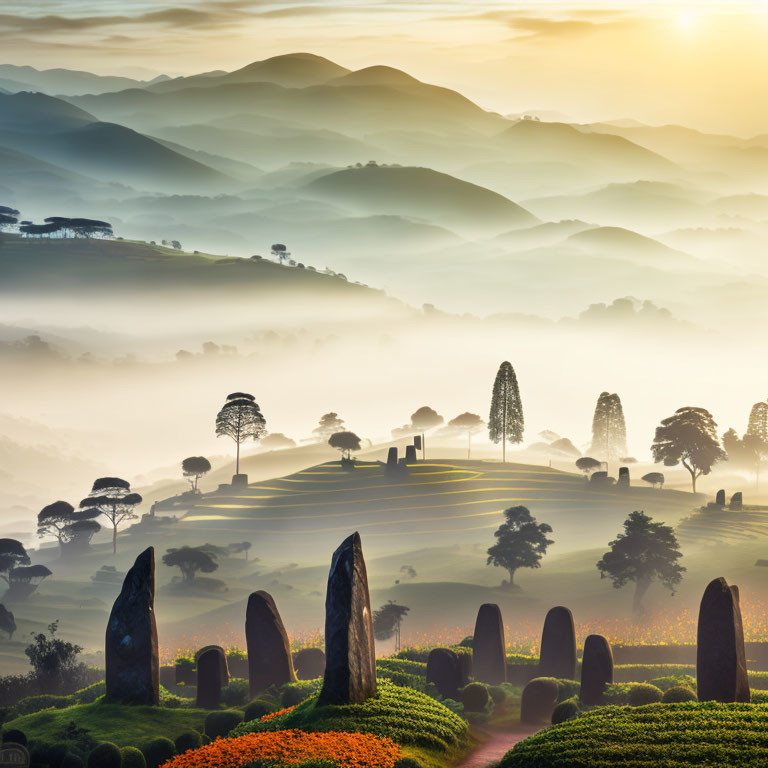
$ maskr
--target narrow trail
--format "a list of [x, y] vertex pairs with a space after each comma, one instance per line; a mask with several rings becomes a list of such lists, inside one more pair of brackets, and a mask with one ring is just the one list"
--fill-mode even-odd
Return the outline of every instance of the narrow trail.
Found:
[[519, 724], [510, 730], [500, 731], [484, 731], [478, 730], [473, 733], [482, 740], [480, 744], [455, 767], [457, 768], [483, 768], [498, 761], [515, 744], [542, 729], [533, 725]]

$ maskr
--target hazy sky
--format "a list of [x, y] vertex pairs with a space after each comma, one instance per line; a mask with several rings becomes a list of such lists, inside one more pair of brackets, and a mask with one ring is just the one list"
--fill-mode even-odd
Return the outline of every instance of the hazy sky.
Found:
[[104, 73], [168, 72], [174, 74], [219, 69], [234, 69], [263, 57], [302, 50], [324, 55], [352, 69], [379, 63], [400, 67], [421, 79], [459, 89], [486, 107], [505, 113], [535, 109], [556, 111], [578, 120], [631, 117], [654, 123], [674, 122], [749, 135], [768, 131], [768, 0], [625, 3], [501, 2], [420, 2], [321, 0], [197, 0], [183, 3], [163, 0], [0, 0], [0, 62], [45, 67], [81, 68]]

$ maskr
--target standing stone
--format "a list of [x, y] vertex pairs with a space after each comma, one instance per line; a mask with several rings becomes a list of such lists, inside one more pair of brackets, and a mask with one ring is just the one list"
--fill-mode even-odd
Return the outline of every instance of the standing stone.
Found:
[[224, 679], [224, 684], [228, 683], [229, 673], [229, 665], [226, 657], [226, 653], [222, 647], [218, 645], [208, 645], [198, 650], [195, 654], [196, 674], [199, 669], [199, 660], [202, 655], [208, 651], [212, 650], [216, 650], [220, 652], [219, 660], [220, 659], [222, 679]]
[[325, 654], [320, 648], [305, 648], [296, 652], [293, 657], [294, 666], [298, 679], [303, 680], [309, 680], [316, 679], [323, 676], [326, 664], [326, 659]]
[[417, 456], [416, 449], [415, 445], [407, 445], [406, 448], [406, 453], [405, 460], [406, 464], [417, 463]]
[[712, 700], [729, 703], [750, 701], [750, 692], [747, 675], [745, 649], [738, 587], [728, 585], [723, 577], [711, 581], [703, 595], [699, 611], [697, 645], [697, 692], [700, 701]]
[[742, 492], [735, 492], [731, 498], [730, 502], [729, 507], [731, 511], [741, 511], [743, 508], [743, 496]]
[[717, 491], [715, 502], [716, 506], [724, 507], [726, 504], [726, 494], [724, 488]]
[[363, 555], [360, 534], [356, 532], [342, 542], [333, 555], [328, 581], [326, 601], [325, 636], [326, 667], [323, 684], [318, 701], [319, 705], [359, 704], [376, 694], [375, 647], [366, 567]]
[[226, 656], [223, 650], [217, 646], [212, 646], [200, 653], [197, 659], [197, 695], [196, 704], [198, 708], [209, 709], [216, 709], [221, 701], [221, 688], [228, 683], [229, 677]]
[[159, 705], [159, 664], [157, 632], [154, 611], [154, 548], [150, 547], [139, 555], [125, 577], [121, 591], [114, 603], [107, 625], [105, 643], [106, 697], [108, 701], [132, 705]]
[[233, 475], [231, 484], [233, 488], [247, 488], [248, 484], [248, 475], [243, 473]]
[[506, 653], [503, 621], [499, 606], [495, 604], [482, 604], [478, 612], [473, 639], [473, 675], [476, 681], [496, 685], [506, 681]]
[[559, 606], [551, 609], [546, 616], [542, 633], [540, 656], [538, 675], [542, 677], [551, 677], [571, 680], [575, 678], [577, 659], [575, 628], [572, 612], [567, 607]]
[[530, 680], [523, 690], [521, 700], [521, 722], [534, 724], [541, 723], [551, 724], [553, 712], [558, 702], [559, 688], [557, 681], [550, 678], [543, 677]]
[[388, 449], [387, 464], [387, 468], [391, 469], [396, 467], [398, 463], [398, 447], [391, 447]]
[[630, 487], [630, 471], [628, 467], [620, 467], [617, 485], [619, 488], [626, 489]]
[[250, 694], [254, 696], [272, 685], [279, 686], [296, 680], [291, 656], [289, 640], [278, 610], [272, 596], [263, 590], [250, 594], [247, 606], [245, 628], [248, 661]]
[[458, 699], [458, 691], [467, 681], [463, 678], [461, 662], [457, 653], [448, 648], [436, 648], [431, 650], [427, 660], [426, 677], [426, 683], [434, 683], [441, 695], [445, 698]]
[[604, 703], [604, 692], [607, 685], [613, 683], [613, 657], [610, 644], [606, 638], [600, 635], [589, 635], [586, 639], [583, 650], [580, 700], [587, 705], [599, 705]]

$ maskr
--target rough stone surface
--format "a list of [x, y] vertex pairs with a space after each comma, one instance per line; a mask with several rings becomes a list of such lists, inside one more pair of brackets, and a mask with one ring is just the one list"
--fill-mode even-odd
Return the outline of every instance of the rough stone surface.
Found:
[[154, 610], [154, 548], [150, 547], [137, 557], [136, 561], [126, 575], [121, 591], [114, 603], [107, 625], [105, 643], [106, 697], [109, 701], [132, 705], [159, 705], [159, 664], [157, 631]]
[[496, 685], [506, 681], [506, 654], [503, 622], [499, 606], [495, 604], [482, 604], [479, 610], [476, 621], [473, 640], [473, 677], [480, 682]]
[[448, 648], [436, 648], [431, 650], [427, 660], [426, 677], [427, 683], [434, 683], [440, 693], [444, 697], [457, 700], [459, 690], [466, 682], [463, 678], [461, 662], [458, 654]]
[[542, 677], [531, 680], [523, 690], [521, 700], [521, 722], [534, 724], [539, 723], [551, 724], [553, 710], [558, 702], [558, 685], [556, 680]]
[[243, 488], [248, 486], [248, 474], [233, 474], [231, 486]]
[[333, 554], [328, 581], [326, 603], [325, 636], [326, 666], [323, 684], [318, 701], [320, 705], [359, 704], [376, 694], [375, 647], [366, 567], [362, 550], [360, 535], [356, 532], [345, 540]]
[[613, 683], [613, 657], [610, 644], [606, 638], [600, 635], [589, 635], [585, 640], [582, 662], [582, 670], [580, 694], [580, 698], [583, 703], [589, 705], [598, 705], [604, 703], [604, 692], [607, 685]]
[[417, 461], [417, 456], [415, 444], [406, 446], [406, 451], [405, 460], [407, 464], [416, 463]]
[[743, 506], [743, 496], [742, 492], [735, 492], [731, 498], [729, 508], [733, 511], [738, 511], [742, 510]]
[[195, 653], [196, 675], [198, 674], [200, 657], [205, 653], [211, 650], [216, 650], [220, 652], [219, 658], [221, 667], [222, 685], [226, 685], [229, 679], [230, 672], [226, 654], [222, 646], [216, 645], [208, 645], [200, 649]]
[[620, 467], [617, 485], [622, 488], [630, 488], [630, 471], [628, 467]]
[[715, 504], [722, 507], [726, 505], [726, 493], [724, 489], [719, 489], [716, 494]]
[[247, 606], [245, 628], [248, 659], [250, 692], [253, 697], [273, 684], [279, 686], [296, 679], [291, 656], [289, 640], [274, 600], [270, 594], [264, 591], [258, 591], [250, 594]]
[[390, 468], [396, 467], [398, 462], [398, 447], [390, 447], [388, 450], [387, 463], [387, 467]]
[[575, 679], [577, 660], [575, 629], [573, 615], [567, 607], [558, 606], [553, 608], [547, 613], [543, 627], [540, 652], [540, 657], [538, 673], [540, 677], [553, 677], [561, 679]]
[[216, 709], [221, 701], [221, 691], [223, 686], [227, 684], [229, 678], [225, 653], [219, 646], [213, 646], [204, 650], [197, 658], [197, 697], [196, 701], [197, 707], [205, 709]]
[[316, 679], [323, 676], [325, 671], [326, 661], [325, 653], [320, 648], [306, 648], [296, 652], [293, 657], [294, 666], [298, 678], [302, 680]]
[[697, 645], [697, 686], [698, 698], [702, 701], [713, 700], [721, 702], [750, 702], [750, 697], [738, 586], [729, 587], [724, 578], [718, 578], [709, 583], [703, 595], [699, 611]]

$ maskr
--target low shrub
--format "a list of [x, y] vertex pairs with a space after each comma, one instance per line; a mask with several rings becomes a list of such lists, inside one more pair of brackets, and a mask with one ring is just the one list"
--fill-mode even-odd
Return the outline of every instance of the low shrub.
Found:
[[606, 686], [603, 696], [606, 705], [626, 705], [629, 701], [629, 694], [634, 685], [631, 683], [614, 683]]
[[683, 685], [695, 691], [696, 689], [696, 682], [695, 678], [689, 675], [671, 675], [652, 679], [648, 681], [651, 685], [654, 685], [664, 691], [666, 691], [673, 687]]
[[146, 768], [146, 761], [142, 752], [136, 747], [127, 746], [121, 748], [120, 751], [122, 759], [121, 768]]
[[279, 699], [283, 707], [291, 707], [296, 705], [318, 692], [322, 685], [322, 679], [307, 681], [300, 681], [284, 684], [279, 691]]
[[263, 699], [255, 699], [246, 706], [244, 712], [244, 721], [247, 722], [253, 720], [260, 719], [265, 715], [273, 713], [278, 711], [278, 708], [273, 703]]
[[464, 687], [461, 692], [461, 700], [466, 712], [482, 712], [486, 710], [489, 704], [490, 699], [487, 687], [481, 683], [474, 682]]
[[555, 725], [571, 720], [579, 716], [580, 712], [579, 702], [577, 696], [558, 703], [553, 711], [551, 722]]
[[689, 686], [679, 685], [668, 689], [663, 693], [662, 702], [666, 704], [679, 703], [698, 700], [696, 694]]
[[48, 766], [50, 768], [60, 768], [68, 752], [68, 745], [64, 743], [49, 744], [44, 742], [39, 742], [34, 745], [30, 751], [30, 764], [35, 763]]
[[413, 758], [409, 757], [403, 757], [398, 760], [394, 763], [394, 768], [423, 768], [422, 764], [417, 760]]
[[28, 746], [28, 741], [25, 733], [18, 729], [11, 728], [3, 731], [2, 736], [2, 743], [15, 743], [24, 746]]
[[202, 735], [198, 732], [194, 730], [189, 730], [179, 735], [175, 740], [175, 747], [178, 755], [180, 755], [191, 749], [196, 749], [202, 745]]
[[663, 696], [663, 692], [655, 686], [646, 683], [642, 683], [633, 686], [629, 691], [628, 704], [633, 707], [643, 706], [649, 704], [661, 702]]
[[232, 729], [243, 722], [243, 713], [237, 710], [230, 710], [211, 711], [205, 718], [204, 731], [211, 739], [227, 736]]
[[562, 679], [557, 679], [558, 687], [558, 702], [562, 702], [579, 694], [580, 688], [580, 683], [572, 680]]
[[120, 750], [114, 743], [108, 742], [100, 742], [89, 754], [87, 760], [87, 768], [121, 768], [122, 758]]
[[86, 687], [78, 691], [73, 694], [74, 703], [83, 704], [93, 703], [95, 701], [106, 693], [106, 684], [104, 681], [100, 681]]
[[81, 758], [81, 757], [69, 751], [65, 756], [59, 768], [85, 768], [85, 764]]
[[35, 713], [46, 709], [53, 708], [60, 709], [69, 706], [74, 703], [71, 696], [44, 694], [20, 699], [12, 709], [11, 718]]
[[227, 685], [222, 688], [221, 695], [221, 699], [223, 703], [230, 707], [245, 705], [250, 700], [249, 681], [242, 679], [232, 679]]
[[145, 759], [147, 768], [158, 768], [176, 755], [176, 750], [174, 742], [165, 737], [158, 737], [144, 744], [141, 749]]

